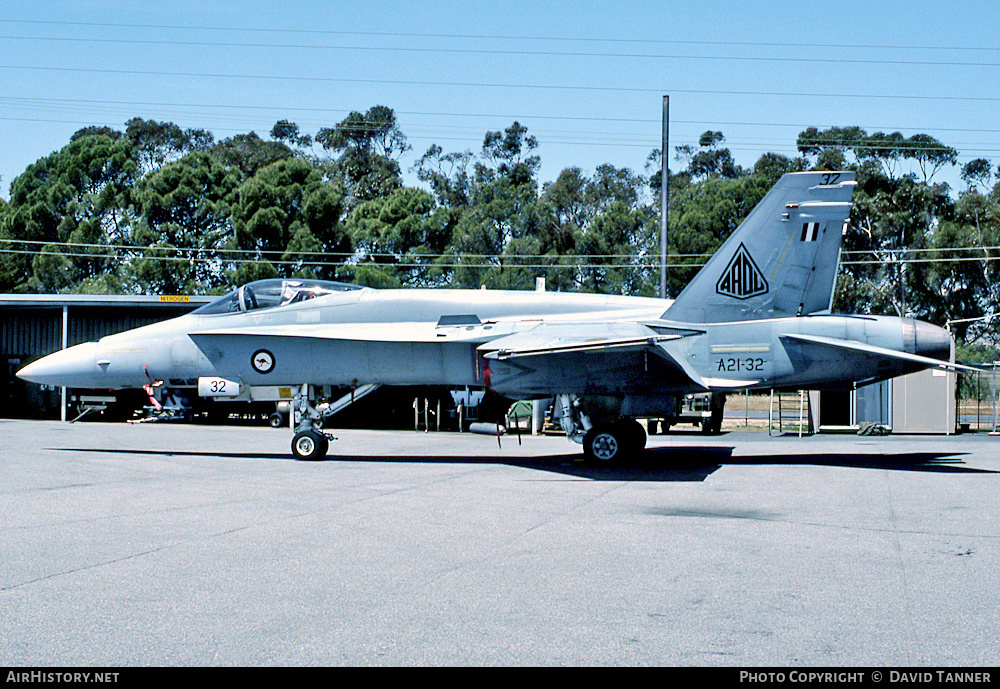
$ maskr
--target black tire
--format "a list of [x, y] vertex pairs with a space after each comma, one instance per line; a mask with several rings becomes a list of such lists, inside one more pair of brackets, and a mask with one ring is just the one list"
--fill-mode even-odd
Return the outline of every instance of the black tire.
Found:
[[710, 434], [720, 434], [724, 417], [724, 412], [726, 396], [720, 393], [712, 393], [711, 404], [710, 402], [711, 415], [710, 419], [705, 421], [703, 428], [704, 432]]
[[273, 428], [282, 428], [285, 424], [285, 420], [282, 414], [275, 412], [269, 415], [268, 420], [269, 425]]
[[703, 421], [701, 430], [704, 434], [717, 435], [721, 433], [721, 419], [714, 416], [711, 418]]
[[642, 453], [645, 448], [647, 439], [647, 433], [643, 428], [641, 423], [634, 419], [623, 419], [615, 424], [621, 428], [625, 438], [627, 455], [636, 456]]
[[605, 465], [615, 464], [639, 455], [644, 451], [647, 437], [646, 431], [639, 422], [633, 419], [622, 419], [612, 422], [606, 422], [596, 425], [585, 435], [583, 444], [585, 459], [589, 462], [596, 464]]
[[329, 448], [329, 441], [324, 435], [314, 430], [307, 430], [296, 433], [292, 441], [291, 446], [292, 454], [297, 460], [312, 461], [320, 460], [324, 458]]

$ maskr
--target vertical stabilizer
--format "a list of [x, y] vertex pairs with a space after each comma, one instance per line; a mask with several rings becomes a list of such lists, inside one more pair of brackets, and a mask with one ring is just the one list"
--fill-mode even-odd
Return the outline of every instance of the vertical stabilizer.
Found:
[[828, 311], [831, 305], [842, 237], [850, 212], [855, 172], [803, 172], [784, 175], [680, 294], [664, 315], [664, 319], [685, 322], [722, 322], [792, 316]]

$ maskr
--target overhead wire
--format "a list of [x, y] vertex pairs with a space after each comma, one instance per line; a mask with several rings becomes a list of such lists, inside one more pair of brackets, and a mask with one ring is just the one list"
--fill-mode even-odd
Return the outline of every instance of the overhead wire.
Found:
[[[438, 40], [473, 39], [493, 39], [507, 41], [579, 41], [588, 43], [775, 47], [904, 50], [910, 49], [963, 51], [978, 50], [997, 51], [996, 46], [909, 46], [814, 43], [787, 41], [705, 41], [660, 39], [554, 36], [509, 36], [482, 34], [399, 32], [374, 32], [308, 28], [195, 26], [172, 24], [0, 19], [0, 23], [11, 25], [85, 27], [89, 28], [159, 30], [194, 32], [233, 32], [307, 35], [429, 38]], [[675, 55], [542, 50], [518, 50], [509, 48], [415, 47], [392, 45], [327, 45], [294, 43], [232, 42], [208, 38], [193, 40], [111, 37], [21, 35], [5, 37], [12, 40], [66, 41], [107, 43], [290, 49], [400, 50], [430, 52], [500, 53], [584, 57], [672, 57], [688, 59], [847, 62], [987, 67], [1000, 65], [992, 62], [951, 62], [926, 60], [864, 59], [820, 57], [729, 55]], [[480, 82], [365, 79], [326, 76], [217, 73], [31, 65], [2, 65], [0, 69], [62, 71], [71, 73], [122, 74], [141, 76], [272, 80], [495, 88], [542, 89], [660, 93], [666, 89], [636, 87], [559, 84], [519, 84]], [[705, 89], [668, 89], [676, 93], [833, 98], [885, 98], [977, 102], [997, 102], [1000, 97], [989, 96], [930, 94], [819, 93]], [[641, 135], [595, 132], [533, 130], [549, 134], [546, 145], [605, 146], [648, 148], [651, 142]], [[963, 160], [979, 154], [991, 155], [998, 151], [991, 144], [961, 143]], [[408, 136], [414, 140], [430, 139], [430, 126], [454, 134], [456, 125], [425, 125], [410, 129]], [[734, 151], [758, 150], [767, 140], [734, 140], [727, 145]], [[566, 117], [553, 119], [578, 120], [630, 121], [652, 124], [653, 120]], [[470, 132], [464, 136], [434, 136], [441, 140], [475, 141], [480, 134]], [[68, 121], [6, 116], [3, 121], [43, 121], [76, 124]], [[699, 123], [709, 126], [760, 126], [752, 123]], [[952, 131], [997, 133], [990, 129], [956, 128]], [[784, 142], [774, 142], [769, 147], [781, 146], [781, 150], [794, 150], [794, 145]], [[415, 115], [456, 117], [450, 113], [409, 113]], [[234, 120], [230, 112], [218, 114], [229, 125]], [[95, 114], [108, 106], [94, 102]], [[497, 117], [493, 115], [463, 114], [467, 117]], [[204, 104], [194, 107], [217, 108], [221, 106]], [[768, 123], [767, 126], [803, 126]], [[230, 106], [249, 110], [255, 106]], [[223, 131], [239, 131], [235, 126]], [[85, 102], [66, 99], [59, 102]], [[252, 125], [260, 120], [247, 120]]]
[[706, 40], [628, 37], [624, 38], [608, 36], [595, 37], [543, 35], [530, 36], [522, 35], [404, 32], [303, 28], [190, 25], [108, 22], [96, 22], [2, 18], [0, 23], [101, 28], [114, 28], [224, 32], [241, 32], [322, 35], [343, 35], [397, 38], [403, 37], [418, 38], [484, 40], [508, 40], [601, 43], [692, 45], [762, 47], [803, 48], [881, 49], [892, 50], [992, 51], [1000, 51], [1000, 46], [946, 45], [903, 45], [864, 43], [825, 43], [817, 41], [801, 42], [778, 41]]
[[742, 90], [738, 89], [685, 89], [662, 86], [658, 87], [602, 86], [579, 84], [528, 84], [400, 79], [384, 79], [328, 76], [248, 74], [217, 72], [197, 72], [79, 67], [63, 67], [36, 65], [21, 65], [1, 64], [0, 69], [119, 75], [221, 79], [266, 80], [278, 80], [290, 82], [343, 83], [419, 86], [437, 86], [471, 88], [505, 88], [523, 90], [543, 90], [664, 94], [663, 92], [705, 95], [830, 98], [918, 100], [962, 102], [1000, 102], [1000, 96], [908, 94], [850, 93]]
[[[560, 255], [538, 254], [421, 254], [417, 256], [401, 256], [397, 254], [296, 251], [293, 259], [277, 258], [290, 252], [243, 249], [122, 245], [74, 242], [53, 242], [0, 238], [0, 253], [37, 256], [46, 254], [94, 260], [116, 260], [123, 263], [133, 260], [244, 265], [265, 261], [275, 265], [294, 265], [355, 269], [371, 265], [389, 268], [498, 268], [505, 261], [513, 261], [501, 267], [516, 269], [653, 269], [659, 266], [658, 258], [648, 254], [572, 254]], [[890, 261], [883, 259], [848, 259], [839, 261], [841, 266], [906, 265], [983, 262], [992, 263], [1000, 260], [1000, 246], [980, 246], [886, 250], [901, 256]], [[703, 267], [712, 253], [668, 254], [667, 268], [686, 269]], [[905, 254], [998, 250], [997, 255], [914, 258]], [[873, 250], [842, 251], [842, 255], [871, 255]], [[35, 249], [15, 249], [2, 246], [13, 244], [43, 246]], [[624, 259], [633, 260], [614, 262], [594, 262], [594, 259]], [[84, 249], [110, 250], [114, 253], [83, 252]], [[702, 259], [690, 262], [670, 262], [682, 258]], [[75, 251], [51, 251], [51, 247]], [[165, 252], [175, 252], [182, 255], [168, 256]], [[429, 259], [415, 262], [414, 258]]]
[[[959, 149], [959, 156], [965, 158], [981, 154], [989, 155], [1000, 153], [1000, 144], [981, 142], [955, 142], [951, 144], [913, 144], [905, 140], [898, 143], [882, 143], [877, 139], [860, 139], [846, 143], [840, 140], [810, 138], [808, 145], [843, 149], [862, 148], [873, 151], [886, 150], [943, 152], [952, 149]], [[621, 133], [594, 131], [537, 129], [530, 130], [537, 135], [547, 135], [543, 142], [547, 145], [586, 145], [652, 148], [656, 145], [651, 138], [637, 133]], [[422, 140], [461, 141], [480, 141], [484, 133], [469, 127], [460, 127], [453, 125], [427, 125], [408, 127], [407, 139]], [[725, 139], [725, 148], [742, 151], [755, 151], [766, 147], [771, 153], [777, 150], [796, 151], [800, 148], [797, 143], [775, 138], [741, 138]], [[0, 121], [47, 122], [85, 126], [93, 125], [92, 121], [0, 116]], [[232, 132], [245, 132], [247, 127], [212, 127], [213, 131]], [[256, 126], [263, 120], [247, 120], [247, 124], [253, 129], [263, 128], [267, 125]], [[358, 131], [365, 128], [346, 125], [335, 125], [346, 131]], [[707, 122], [701, 126], [711, 126], [718, 123]], [[976, 130], [987, 133], [992, 130]]]
[[601, 53], [574, 51], [529, 50], [474, 48], [420, 47], [392, 45], [369, 46], [362, 45], [274, 44], [240, 42], [142, 39], [117, 37], [113, 38], [33, 36], [0, 35], [0, 40], [11, 40], [139, 45], [159, 45], [193, 47], [233, 47], [249, 49], [260, 49], [264, 48], [306, 50], [374, 51], [393, 52], [532, 56], [580, 58], [584, 57], [755, 62], [776, 62], [822, 64], [847, 64], [960, 67], [1000, 67], [1000, 62], [969, 61], [965, 62], [949, 61], [813, 57], [741, 55], [699, 55], [632, 53]]
[[[222, 108], [237, 110], [267, 110], [279, 113], [300, 112], [330, 113], [342, 119], [350, 112], [350, 108], [321, 108], [296, 105], [243, 105], [235, 103], [218, 104], [206, 103], [186, 103], [155, 101], [135, 101], [53, 98], [23, 97], [0, 95], [0, 103], [7, 102], [16, 105], [23, 101], [42, 104], [51, 103], [59, 106], [60, 111], [67, 105], [80, 104], [98, 106], [127, 106], [132, 109], [139, 107]], [[575, 115], [553, 115], [525, 112], [511, 114], [428, 111], [393, 110], [397, 115], [412, 116], [485, 118], [504, 121], [521, 119], [606, 122], [626, 122], [659, 126], [662, 120], [653, 118], [593, 117]], [[771, 122], [727, 120], [689, 120], [673, 118], [672, 124], [693, 124], [701, 126], [739, 126], [805, 128], [817, 126], [817, 123]], [[857, 123], [862, 129], [883, 130], [917, 130], [928, 129], [917, 125], [876, 125]], [[934, 127], [936, 131], [976, 133], [1000, 133], [1000, 129], [980, 128]]]
[[[859, 60], [844, 58], [775, 57], [736, 55], [659, 55], [632, 53], [567, 52], [536, 50], [528, 51], [496, 48], [317, 45], [233, 42], [213, 40], [175, 40], [65, 36], [7, 36], [12, 40], [66, 41], [109, 43], [220, 46], [287, 49], [320, 48], [362, 50], [404, 50], [434, 52], [498, 53], [606, 57], [675, 57], [689, 59], [816, 61], [950, 65], [955, 66], [1000, 66], [989, 62], [944, 62], [904, 60]], [[546, 41], [565, 41], [582, 40], [595, 43], [696, 44], [715, 46], [730, 45], [856, 49], [862, 46], [851, 44], [823, 44], [771, 41], [747, 42], [556, 37], [552, 36], [521, 37], [468, 34], [387, 32], [239, 27], [217, 27], [106, 22], [0, 19], [0, 23], [40, 26], [66, 26], [98, 28], [218, 32], [222, 31], [395, 37], [404, 36], [453, 40], [457, 38]], [[481, 82], [362, 79], [343, 77], [192, 72], [33, 65], [2, 65], [0, 69], [61, 71], [73, 73], [122, 74], [162, 77], [221, 78], [264, 80], [275, 79], [305, 81], [497, 88], [542, 89], [659, 93], [665, 90], [639, 87], [559, 84], [512, 84]], [[928, 94], [817, 93], [703, 89], [669, 89], [677, 93], [835, 98], [883, 98], [997, 102], [1000, 98], [991, 96]], [[536, 130], [548, 134], [545, 145], [604, 146], [647, 148], [653, 143], [644, 136], [603, 132]], [[762, 145], [781, 146], [781, 150], [794, 150], [795, 146], [786, 142], [759, 140], [730, 140], [728, 148], [738, 151], [758, 150]], [[431, 128], [455, 134], [456, 125], [425, 125], [410, 129], [409, 136], [414, 140], [429, 139]], [[964, 150], [960, 155], [965, 159], [980, 154], [993, 155], [993, 144], [959, 143]], [[469, 131], [465, 136], [434, 136], [441, 140], [475, 141], [481, 134]], [[923, 46], [928, 50], [977, 50], [975, 46]], [[7, 116], [4, 121], [45, 121], [74, 124], [66, 121]], [[911, 49], [915, 46], [868, 45], [863, 47], [882, 50]], [[411, 113], [432, 116], [496, 117], [492, 115], [455, 115], [448, 113]], [[752, 123], [700, 123], [709, 126], [760, 126]], [[954, 128], [954, 131], [997, 133], [991, 129]], [[617, 121], [631, 121], [652, 124], [653, 120], [613, 118]], [[608, 120], [604, 118], [573, 117], [562, 120]], [[232, 124], [233, 114], [225, 112], [218, 115]], [[57, 102], [83, 104], [83, 100], [64, 99]], [[108, 106], [92, 102], [98, 113]], [[194, 107], [217, 108], [221, 106], [204, 104]], [[803, 126], [768, 123], [772, 126]], [[248, 110], [255, 106], [232, 106]], [[234, 126], [223, 131], [239, 131]], [[983, 49], [995, 51], [995, 46]]]

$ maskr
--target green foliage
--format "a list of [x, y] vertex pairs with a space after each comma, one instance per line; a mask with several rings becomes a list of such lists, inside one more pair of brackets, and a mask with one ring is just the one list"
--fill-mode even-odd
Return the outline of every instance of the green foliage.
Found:
[[445, 154], [440, 146], [433, 144], [411, 169], [421, 181], [429, 184], [439, 203], [452, 208], [465, 208], [469, 203], [469, 198], [471, 181], [468, 171], [468, 166], [472, 158], [471, 152], [456, 152]]
[[170, 122], [160, 122], [138, 118], [132, 118], [126, 124], [125, 137], [134, 145], [138, 162], [142, 170], [146, 173], [156, 170], [167, 162], [174, 160], [189, 152], [207, 150], [213, 144], [214, 136], [206, 130], [194, 129], [183, 130], [177, 125]]
[[[764, 153], [754, 165], [752, 175], [766, 179], [772, 186], [783, 175], [787, 173], [806, 171], [807, 163], [803, 158], [791, 159], [779, 154], [771, 153]], [[828, 168], [841, 171], [845, 166], [841, 165]]]
[[[668, 293], [676, 296], [693, 277], [697, 271], [739, 225], [770, 189], [772, 182], [766, 177], [749, 176], [733, 180], [710, 178], [699, 184], [693, 184], [672, 192], [669, 221], [668, 254], [675, 257], [674, 262], [680, 265], [690, 265], [690, 268], [673, 267], [668, 270]], [[658, 255], [658, 247], [649, 246], [650, 254]]]
[[230, 207], [238, 184], [237, 173], [225, 167], [208, 153], [198, 151], [167, 165], [139, 181], [133, 194], [135, 206], [141, 220], [135, 224], [131, 236], [131, 244], [148, 249], [140, 250], [128, 265], [131, 280], [145, 290], [168, 294], [203, 293], [219, 282], [222, 277], [220, 268], [213, 259], [216, 251], [224, 246], [229, 230]]
[[217, 158], [223, 165], [238, 170], [243, 178], [251, 177], [263, 168], [276, 162], [289, 159], [294, 157], [294, 151], [285, 144], [279, 141], [264, 141], [255, 132], [233, 136], [218, 143], [211, 150], [213, 156]]
[[977, 158], [966, 163], [962, 168], [961, 173], [961, 178], [967, 183], [969, 192], [988, 192], [990, 188], [993, 177], [993, 172], [989, 161], [982, 158]]
[[113, 252], [104, 246], [121, 244], [131, 221], [128, 204], [128, 192], [138, 173], [133, 146], [127, 140], [92, 134], [79, 137], [60, 150], [31, 165], [11, 184], [11, 199], [4, 230], [8, 237], [25, 241], [21, 250], [42, 250], [41, 254], [5, 254], [2, 274], [8, 282], [0, 287], [6, 291], [22, 291], [26, 289], [46, 293], [68, 291], [81, 281], [114, 270]]
[[[303, 159], [289, 159], [279, 161], [261, 169], [236, 190], [231, 209], [231, 217], [235, 247], [255, 259], [269, 262], [279, 276], [314, 276], [335, 279], [339, 274], [339, 267], [351, 253], [350, 239], [341, 224], [343, 201], [340, 190], [326, 182], [321, 171]], [[317, 261], [315, 256], [306, 256], [319, 252], [327, 254]]]
[[676, 151], [678, 160], [687, 161], [687, 167], [682, 173], [693, 179], [705, 179], [713, 177], [728, 179], [736, 179], [746, 174], [744, 170], [738, 166], [728, 148], [718, 148], [726, 139], [721, 131], [706, 131], [699, 139], [699, 150], [689, 145], [677, 147]]
[[362, 202], [351, 214], [345, 226], [357, 254], [358, 266], [353, 269], [356, 282], [372, 286], [414, 286], [441, 283], [444, 273], [442, 265], [445, 261], [444, 255], [451, 240], [454, 216], [437, 207], [434, 198], [424, 190], [403, 187], [386, 198]]
[[288, 146], [303, 147], [307, 147], [311, 145], [312, 141], [312, 137], [308, 135], [304, 135], [300, 134], [299, 126], [296, 124], [287, 120], [279, 120], [270, 131], [272, 138], [284, 143]]
[[350, 205], [358, 202], [387, 196], [402, 185], [398, 158], [410, 148], [405, 136], [399, 128], [393, 109], [379, 105], [371, 108], [365, 113], [353, 112], [333, 128], [321, 128], [314, 140], [325, 148], [337, 154], [332, 167], [333, 174], [339, 177], [352, 199]]
[[902, 163], [908, 160], [913, 162], [921, 172], [924, 183], [929, 183], [934, 174], [947, 165], [955, 165], [959, 152], [926, 134], [917, 134], [908, 138], [897, 132], [889, 134], [878, 132], [870, 134], [860, 127], [835, 127], [822, 131], [812, 126], [799, 134], [797, 141], [798, 150], [806, 156], [818, 156], [817, 164], [814, 169], [843, 169], [848, 162], [846, 154], [852, 152], [858, 165], [889, 179], [901, 177]]
[[527, 155], [538, 146], [537, 138], [527, 135], [527, 128], [515, 121], [512, 125], [502, 132], [496, 131], [486, 132], [482, 148], [482, 158], [490, 164], [477, 163], [476, 174], [480, 183], [487, 183], [497, 178], [504, 178], [512, 187], [535, 183], [535, 176], [540, 166], [540, 158], [536, 155]]
[[[854, 260], [846, 262], [843, 268], [852, 278], [839, 287], [835, 296], [835, 309], [840, 312], [928, 316], [941, 310], [940, 300], [928, 290], [927, 278], [919, 264], [909, 264], [913, 251], [921, 251], [934, 245], [934, 220], [947, 210], [949, 203], [946, 188], [919, 183], [910, 177], [896, 179], [872, 175], [860, 177], [860, 184], [854, 195], [850, 222], [854, 230], [845, 237], [844, 248]], [[854, 289], [853, 296], [843, 292], [850, 284]], [[849, 296], [857, 297], [865, 295], [865, 301], [852, 301]], [[914, 298], [915, 291], [920, 291], [922, 298]]]
[[578, 242], [578, 252], [584, 256], [580, 279], [581, 287], [586, 291], [616, 294], [637, 294], [641, 282], [641, 270], [638, 265], [642, 229], [644, 225], [645, 216], [642, 210], [630, 207], [626, 202], [617, 199], [596, 215]]

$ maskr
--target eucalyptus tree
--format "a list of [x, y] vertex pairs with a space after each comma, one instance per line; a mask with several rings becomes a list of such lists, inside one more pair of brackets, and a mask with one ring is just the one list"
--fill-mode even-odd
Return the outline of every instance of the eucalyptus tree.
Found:
[[271, 138], [281, 142], [290, 147], [304, 148], [309, 147], [312, 143], [312, 137], [309, 135], [301, 134], [299, 126], [295, 123], [285, 120], [279, 120], [270, 131]]
[[426, 287], [445, 284], [449, 271], [445, 264], [451, 260], [446, 253], [452, 237], [455, 216], [449, 209], [438, 205], [431, 194], [421, 189], [400, 188], [387, 197], [362, 202], [350, 214], [344, 226], [351, 239], [355, 253], [352, 269], [355, 282], [375, 287], [421, 286]]
[[[966, 183], [968, 192], [988, 193], [992, 187], [992, 183], [994, 176], [992, 165], [989, 160], [982, 158], [976, 158], [963, 165], [961, 169], [961, 179]], [[997, 173], [997, 177], [1000, 178], [1000, 167], [998, 167]]]
[[736, 164], [730, 149], [719, 147], [725, 141], [725, 137], [721, 131], [709, 131], [704, 132], [700, 137], [697, 149], [691, 144], [675, 147], [677, 160], [686, 163], [685, 173], [693, 179], [698, 180], [713, 177], [728, 179], [735, 179], [745, 175], [746, 171]]
[[229, 247], [243, 252], [249, 261], [237, 270], [233, 281], [238, 283], [253, 278], [270, 275], [335, 278], [344, 274], [343, 264], [352, 254], [350, 239], [342, 224], [343, 192], [324, 178], [323, 172], [304, 160], [294, 158], [278, 161], [261, 169], [241, 184], [234, 194], [231, 209], [233, 233]]
[[139, 173], [134, 146], [125, 138], [115, 138], [102, 134], [88, 134], [73, 140], [61, 149], [35, 162], [13, 181], [5, 231], [9, 238], [22, 242], [19, 246], [28, 253], [4, 255], [4, 290], [13, 291], [29, 290], [45, 293], [70, 291], [82, 282], [113, 271], [117, 265], [116, 247], [124, 243], [132, 218], [129, 209], [129, 192]]
[[238, 174], [207, 152], [195, 152], [166, 165], [144, 178], [136, 185], [133, 197], [138, 217], [130, 236], [135, 252], [128, 265], [128, 271], [140, 291], [156, 293], [203, 293], [217, 291], [229, 286], [223, 271], [225, 264], [217, 252], [225, 246], [230, 230], [230, 210], [239, 182]]
[[221, 163], [238, 171], [243, 179], [248, 179], [262, 169], [276, 162], [290, 159], [295, 157], [295, 152], [287, 145], [281, 141], [269, 141], [262, 139], [254, 132], [246, 134], [239, 134], [218, 142], [211, 147], [210, 151]]
[[376, 105], [364, 113], [352, 112], [343, 120], [335, 126], [320, 129], [315, 138], [316, 142], [335, 155], [332, 167], [333, 173], [340, 178], [350, 197], [349, 205], [379, 197], [383, 197], [402, 186], [401, 169], [398, 160], [410, 147], [398, 125], [394, 111], [386, 106]]
[[485, 134], [481, 150], [474, 163], [469, 186], [469, 206], [457, 221], [452, 248], [456, 263], [454, 275], [456, 286], [467, 287], [528, 288], [534, 284], [535, 258], [539, 253], [538, 234], [539, 218], [537, 173], [540, 167], [540, 158], [532, 152], [539, 144], [521, 123], [515, 122], [503, 131], [489, 131]]
[[137, 117], [127, 121], [124, 136], [135, 146], [137, 161], [143, 174], [151, 173], [165, 164], [176, 160], [190, 152], [207, 150], [214, 144], [214, 137], [209, 131], [202, 129], [183, 129], [175, 123], [141, 119]]
[[433, 143], [409, 170], [415, 173], [418, 179], [429, 184], [439, 203], [443, 206], [456, 209], [463, 209], [469, 205], [472, 180], [468, 169], [474, 155], [469, 151], [444, 153], [442, 147]]

